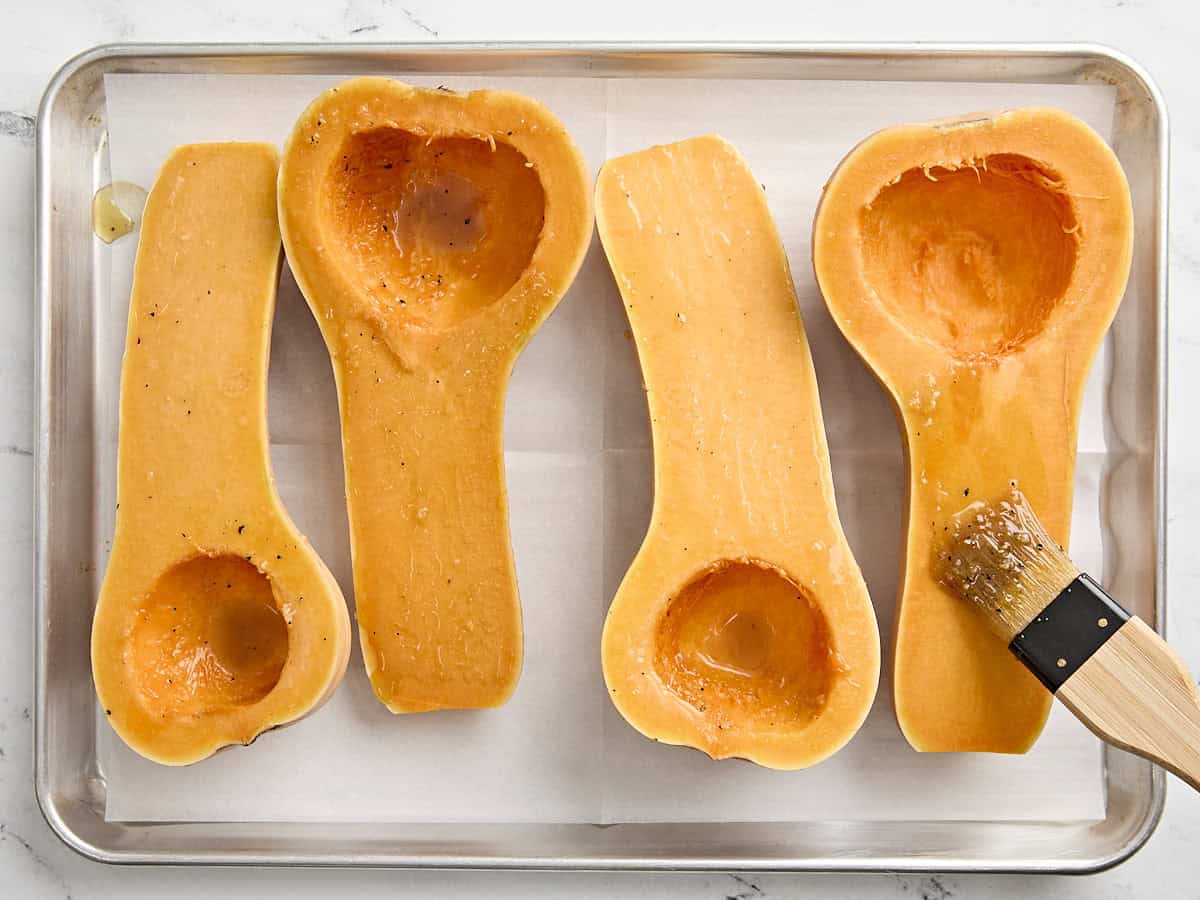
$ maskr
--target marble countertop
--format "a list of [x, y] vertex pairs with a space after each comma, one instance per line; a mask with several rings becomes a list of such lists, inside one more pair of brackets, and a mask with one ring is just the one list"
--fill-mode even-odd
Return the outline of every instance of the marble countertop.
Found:
[[457, 0], [358, 0], [296, 5], [273, 0], [165, 4], [154, 0], [45, 0], [39, 3], [4, 4], [0, 16], [0, 234], [9, 250], [0, 289], [0, 380], [10, 387], [0, 393], [0, 490], [11, 512], [0, 521], [0, 677], [0, 892], [14, 898], [263, 897], [387, 896], [440, 897], [692, 897], [733, 900], [794, 897], [887, 897], [932, 900], [1053, 895], [1059, 898], [1196, 898], [1194, 842], [1200, 831], [1200, 797], [1173, 782], [1159, 830], [1132, 860], [1104, 874], [1080, 878], [951, 875], [853, 876], [503, 873], [113, 868], [88, 862], [65, 848], [45, 825], [34, 801], [31, 779], [32, 559], [33, 247], [34, 116], [45, 82], [67, 58], [92, 45], [117, 41], [354, 41], [727, 39], [992, 41], [1074, 40], [1112, 44], [1148, 67], [1166, 96], [1171, 115], [1171, 401], [1169, 542], [1174, 549], [1168, 580], [1171, 640], [1195, 671], [1200, 671], [1200, 607], [1188, 599], [1200, 590], [1200, 555], [1190, 551], [1191, 537], [1200, 538], [1200, 508], [1185, 501], [1200, 493], [1200, 418], [1191, 411], [1191, 387], [1200, 382], [1200, 304], [1188, 302], [1200, 292], [1200, 90], [1193, 63], [1200, 38], [1200, 7], [1175, 0], [1005, 0], [977, 5], [928, 0], [918, 6], [858, 0], [816, 6], [751, 0], [730, 4], [614, 0], [594, 6], [565, 3], [474, 4]]

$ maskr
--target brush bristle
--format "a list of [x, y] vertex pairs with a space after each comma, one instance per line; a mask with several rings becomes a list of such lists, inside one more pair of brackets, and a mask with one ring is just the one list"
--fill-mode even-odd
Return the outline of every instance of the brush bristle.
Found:
[[946, 539], [935, 553], [934, 577], [946, 589], [968, 601], [983, 615], [992, 629], [1007, 642], [1023, 630], [1079, 573], [1065, 552], [1047, 533], [1021, 492], [1014, 488], [1006, 497], [993, 503], [975, 502], [955, 516]]

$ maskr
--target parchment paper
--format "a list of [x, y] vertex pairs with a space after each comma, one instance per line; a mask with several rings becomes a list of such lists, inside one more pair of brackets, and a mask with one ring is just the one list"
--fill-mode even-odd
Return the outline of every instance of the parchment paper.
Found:
[[[787, 249], [818, 374], [841, 516], [870, 588], [884, 638], [885, 670], [871, 718], [846, 749], [813, 769], [786, 774], [649, 742], [624, 722], [605, 697], [598, 651], [603, 615], [646, 528], [651, 502], [650, 437], [638, 367], [616, 291], [596, 241], [573, 289], [517, 362], [506, 410], [506, 456], [513, 540], [525, 617], [526, 661], [518, 691], [503, 709], [393, 717], [373, 698], [356, 648], [345, 681], [330, 702], [310, 718], [184, 770], [156, 766], [128, 751], [99, 716], [99, 752], [110, 820], [178, 821], [296, 820], [552, 822], [839, 820], [1091, 820], [1104, 816], [1100, 744], [1057, 706], [1036, 748], [1025, 756], [919, 754], [908, 748], [893, 719], [888, 662], [903, 507], [901, 439], [885, 396], [836, 330], [816, 290], [809, 263], [810, 224], [822, 184], [843, 154], [868, 133], [889, 124], [1026, 104], [1050, 104], [1072, 111], [1108, 136], [1116, 94], [1107, 86], [497, 78], [424, 75], [406, 80], [460, 89], [503, 87], [537, 96], [565, 121], [594, 171], [607, 156], [717, 131], [738, 145], [764, 186]], [[112, 177], [150, 186], [168, 150], [181, 142], [284, 139], [303, 106], [339, 77], [110, 75], [105, 77]], [[309, 312], [285, 270], [275, 327], [270, 388], [272, 456], [281, 493], [292, 515], [353, 598], [343, 497], [336, 401], [329, 361]], [[118, 383], [135, 238], [126, 238], [111, 250], [111, 290], [98, 311], [100, 559], [106, 558], [113, 521]], [[1098, 485], [1112, 457], [1105, 449], [1106, 364], [1103, 353], [1089, 383], [1081, 427], [1072, 553], [1083, 568], [1104, 572]]]

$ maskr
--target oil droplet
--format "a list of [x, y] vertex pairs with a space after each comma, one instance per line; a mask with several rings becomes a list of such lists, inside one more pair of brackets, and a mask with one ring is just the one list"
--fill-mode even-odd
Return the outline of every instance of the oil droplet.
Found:
[[[442, 274], [434, 274], [439, 254], [460, 254], [474, 252], [486, 232], [484, 217], [484, 196], [479, 187], [471, 181], [454, 173], [419, 173], [408, 181], [395, 209], [391, 213], [390, 235], [395, 248], [403, 255], [409, 255], [423, 263], [423, 270], [417, 273], [416, 280], [432, 282], [421, 287], [428, 290], [442, 287]], [[407, 287], [417, 287], [410, 275]]]
[[722, 622], [710, 628], [703, 638], [696, 654], [709, 666], [741, 677], [754, 677], [766, 666], [775, 629], [767, 619], [748, 613], [735, 612]]
[[123, 181], [116, 181], [100, 188], [94, 195], [92, 205], [93, 229], [96, 236], [106, 243], [110, 243], [130, 233], [140, 221], [147, 199], [147, 192], [138, 185]]

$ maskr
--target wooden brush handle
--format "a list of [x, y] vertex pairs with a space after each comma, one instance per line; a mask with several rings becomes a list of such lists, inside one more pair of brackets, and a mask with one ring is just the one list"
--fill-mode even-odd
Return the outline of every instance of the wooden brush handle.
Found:
[[1091, 731], [1108, 743], [1156, 762], [1200, 791], [1200, 691], [1182, 660], [1167, 643], [1138, 617], [1131, 618], [1060, 687], [1056, 695]]

